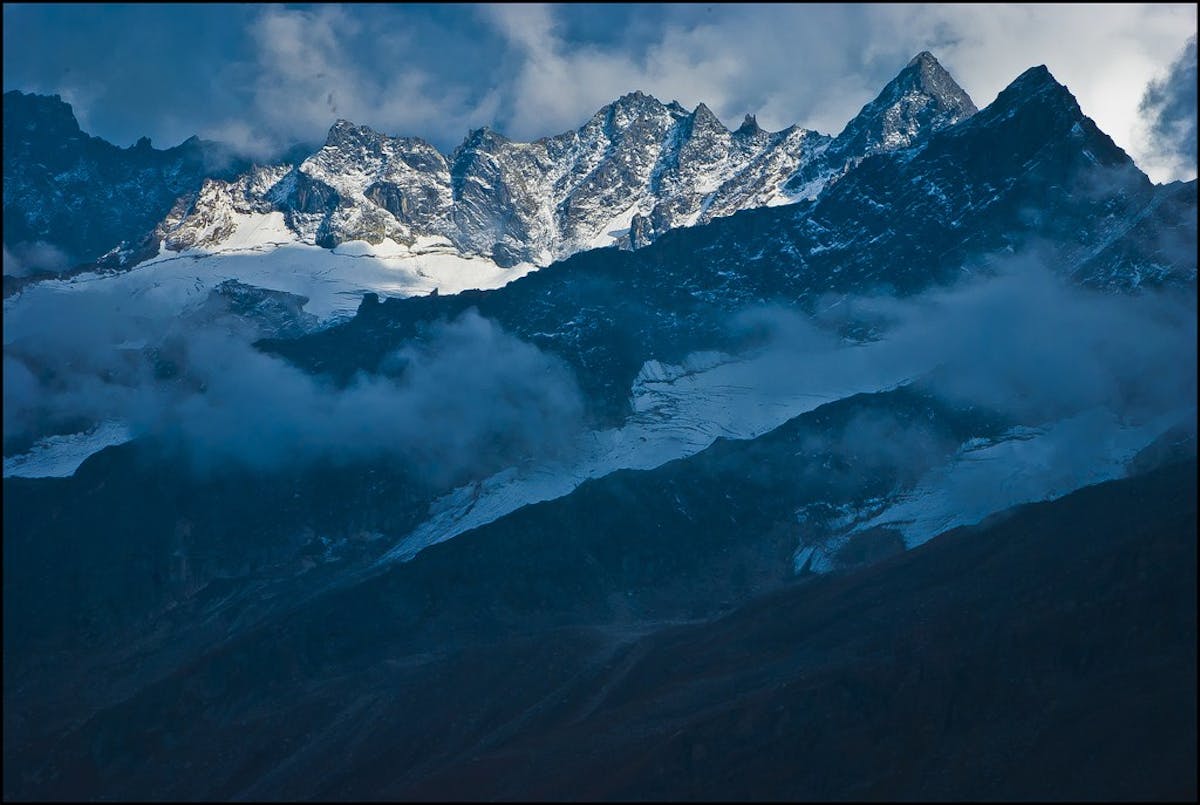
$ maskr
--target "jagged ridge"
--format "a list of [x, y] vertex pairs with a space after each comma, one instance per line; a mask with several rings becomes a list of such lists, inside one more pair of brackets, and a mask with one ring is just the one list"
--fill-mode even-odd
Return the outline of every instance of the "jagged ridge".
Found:
[[704, 103], [689, 113], [676, 102], [665, 104], [643, 92], [631, 92], [601, 109], [580, 129], [529, 143], [515, 142], [487, 128], [474, 131], [447, 157], [419, 138], [391, 137], [343, 120], [334, 124], [323, 148], [298, 165], [282, 172], [276, 185], [247, 197], [244, 184], [224, 190], [215, 181], [160, 231], [169, 248], [219, 245], [223, 229], [212, 230], [211, 222], [232, 213], [212, 208], [235, 195], [251, 206], [281, 211], [300, 240], [330, 248], [348, 240], [412, 242], [421, 235], [446, 238], [463, 254], [488, 256], [504, 267], [524, 263], [544, 265], [585, 249], [616, 244], [632, 248], [647, 244], [666, 231], [705, 222], [743, 210], [815, 197], [827, 183], [869, 154], [903, 148], [976, 112], [972, 101], [929, 53], [919, 54], [836, 139], [795, 126], [776, 132], [763, 131], [750, 114], [735, 132], [725, 127]]

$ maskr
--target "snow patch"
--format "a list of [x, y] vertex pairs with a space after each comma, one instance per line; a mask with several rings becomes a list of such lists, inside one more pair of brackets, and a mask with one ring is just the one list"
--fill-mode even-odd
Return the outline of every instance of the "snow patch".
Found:
[[99, 424], [87, 431], [68, 435], [51, 436], [40, 440], [26, 453], [3, 459], [3, 477], [43, 478], [48, 477], [71, 477], [88, 457], [108, 447], [126, 443], [132, 439], [132, 434], [124, 423], [110, 421]]
[[717, 352], [696, 353], [679, 365], [646, 361], [633, 386], [633, 414], [622, 426], [581, 435], [570, 460], [510, 469], [448, 493], [431, 504], [428, 518], [378, 561], [408, 561], [424, 549], [491, 522], [527, 505], [566, 496], [585, 481], [625, 469], [648, 470], [701, 451], [719, 438], [752, 439], [818, 406], [859, 393], [885, 391], [909, 380], [909, 370], [892, 362], [874, 360], [871, 346], [849, 346], [812, 363], [818, 370], [803, 374], [780, 370], [781, 354], [770, 351], [739, 360]]
[[1127, 462], [1177, 422], [1195, 417], [1194, 409], [1174, 411], [1140, 424], [1124, 422], [1104, 408], [1095, 408], [1039, 428], [1015, 427], [993, 442], [974, 438], [963, 444], [952, 460], [927, 474], [910, 492], [900, 495], [869, 518], [854, 518], [845, 524], [850, 530], [821, 545], [805, 547], [794, 556], [794, 569], [822, 573], [834, 569], [836, 553], [857, 534], [876, 528], [887, 528], [899, 532], [908, 550], [956, 527], [978, 524], [990, 516], [1022, 504], [1055, 500], [1081, 488], [1126, 476]]
[[299, 242], [292, 235], [287, 242], [276, 241], [283, 216], [278, 213], [246, 215], [233, 236], [216, 250], [196, 249], [177, 253], [163, 249], [158, 256], [120, 274], [83, 274], [64, 280], [46, 280], [4, 301], [6, 311], [46, 294], [108, 292], [116, 299], [123, 295], [151, 299], [180, 312], [202, 302], [213, 288], [227, 280], [308, 297], [304, 309], [325, 325], [353, 316], [366, 292], [399, 297], [429, 294], [433, 290], [449, 295], [469, 289], [496, 289], [536, 269], [530, 262], [504, 269], [484, 257], [463, 257], [433, 238], [425, 239], [418, 251], [389, 240], [377, 246], [359, 240], [343, 244], [333, 251]]

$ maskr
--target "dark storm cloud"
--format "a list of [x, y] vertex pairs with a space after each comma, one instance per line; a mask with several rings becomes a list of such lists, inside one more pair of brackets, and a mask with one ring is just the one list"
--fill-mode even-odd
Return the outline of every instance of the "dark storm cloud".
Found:
[[1149, 83], [1139, 109], [1146, 118], [1149, 129], [1150, 143], [1153, 155], [1179, 165], [1177, 173], [1195, 175], [1197, 160], [1197, 39], [1193, 35], [1163, 78]]

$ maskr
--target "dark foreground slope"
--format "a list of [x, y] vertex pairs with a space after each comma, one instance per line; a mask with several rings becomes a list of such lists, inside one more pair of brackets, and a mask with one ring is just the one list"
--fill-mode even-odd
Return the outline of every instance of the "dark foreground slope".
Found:
[[1138, 478], [1087, 488], [1057, 502], [1024, 507], [1001, 523], [949, 533], [916, 550], [859, 572], [773, 594], [713, 624], [687, 626], [644, 639], [619, 669], [598, 679], [587, 707], [477, 757], [460, 758], [426, 780], [377, 790], [388, 796], [766, 799], [860, 798], [941, 799], [1196, 799], [1196, 466], [1188, 462]]
[[[999, 522], [948, 533], [912, 551], [860, 570], [788, 585], [719, 618], [651, 629], [610, 616], [522, 629], [445, 625], [438, 650], [417, 649], [404, 622], [424, 618], [398, 590], [405, 572], [387, 574], [303, 606], [269, 629], [255, 629], [106, 710], [31, 755], [8, 756], [5, 795], [23, 798], [651, 798], [1192, 798], [1196, 797], [1196, 466], [1194, 458], [1139, 477], [1087, 488], [1058, 501], [1024, 507]], [[471, 548], [466, 538], [430, 549], [412, 567]], [[470, 581], [447, 574], [444, 595], [465, 592]]]

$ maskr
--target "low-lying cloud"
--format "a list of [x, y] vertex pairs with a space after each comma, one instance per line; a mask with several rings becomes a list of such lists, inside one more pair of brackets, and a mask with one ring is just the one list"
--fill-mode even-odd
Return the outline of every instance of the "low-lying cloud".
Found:
[[70, 267], [71, 261], [70, 256], [57, 246], [42, 241], [16, 243], [11, 249], [5, 244], [2, 257], [3, 274], [16, 277], [22, 277], [48, 273], [59, 273]]
[[[78, 430], [81, 423], [121, 419], [146, 440], [181, 454], [198, 471], [215, 471], [229, 463], [266, 471], [314, 460], [354, 462], [381, 458], [398, 460], [441, 486], [570, 450], [584, 425], [583, 401], [571, 371], [562, 361], [516, 338], [474, 311], [434, 326], [424, 339], [407, 344], [384, 361], [378, 374], [362, 374], [341, 388], [251, 346], [257, 333], [235, 316], [181, 317], [134, 298], [94, 293], [57, 293], [35, 286], [5, 315], [4, 428], [6, 453], [40, 434]], [[1093, 421], [1144, 423], [1163, 416], [1182, 417], [1197, 404], [1195, 293], [1169, 289], [1120, 294], [1081, 288], [1032, 259], [1009, 258], [994, 274], [907, 298], [854, 296], [823, 299], [815, 316], [780, 308], [749, 310], [731, 321], [732, 329], [760, 345], [749, 380], [761, 399], [783, 398], [811, 388], [833, 398], [911, 381], [955, 406], [979, 408], [1010, 423], [1037, 427], [1099, 410], [1110, 414]], [[946, 450], [944, 432], [875, 419], [848, 429], [838, 452], [913, 478]]]
[[170, 316], [166, 311], [133, 302], [117, 305], [105, 295], [59, 294], [47, 305], [22, 305], [6, 325], [4, 411], [6, 448], [29, 437], [32, 431], [68, 427], [79, 421], [122, 420], [136, 434], [185, 459], [196, 472], [214, 472], [229, 464], [266, 471], [319, 459], [340, 462], [395, 459], [434, 484], [447, 484], [561, 450], [580, 427], [583, 405], [573, 377], [567, 365], [509, 334], [472, 310], [433, 327], [426, 340], [400, 349], [386, 361], [384, 374], [361, 375], [341, 388], [252, 347], [253, 329], [230, 315], [202, 322]]
[[908, 301], [876, 300], [864, 304], [898, 322], [887, 337], [886, 350], [900, 359], [902, 355], [922, 356], [935, 362], [925, 382], [951, 400], [989, 406], [1029, 425], [1059, 419], [1099, 406], [1130, 417], [1145, 417], [1196, 400], [1196, 307], [1189, 295], [1165, 290], [1123, 295], [1078, 287], [1034, 261], [1014, 260], [995, 277], [928, 293]]
[[[1084, 288], [1053, 272], [1038, 260], [1009, 258], [993, 274], [907, 298], [852, 296], [824, 298], [815, 317], [773, 307], [741, 315], [734, 324], [737, 332], [755, 331], [765, 341], [757, 361], [762, 368], [758, 382], [763, 389], [809, 376], [851, 389], [886, 388], [905, 379], [958, 409], [973, 409], [1011, 425], [1041, 427], [1073, 418], [1108, 429], [1114, 422], [1137, 426], [1164, 418], [1193, 422], [1197, 398], [1197, 315], [1194, 290], [1166, 289], [1117, 294]], [[918, 473], [928, 469], [930, 457], [945, 453], [944, 435], [899, 418], [876, 412], [852, 428], [846, 426], [844, 442], [821, 447], [860, 462], [893, 468], [903, 477], [908, 464]], [[1078, 461], [1089, 461], [1087, 451], [1079, 451]]]

